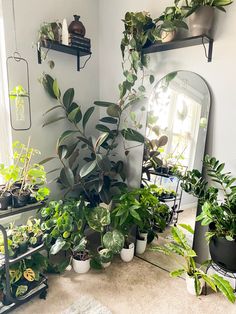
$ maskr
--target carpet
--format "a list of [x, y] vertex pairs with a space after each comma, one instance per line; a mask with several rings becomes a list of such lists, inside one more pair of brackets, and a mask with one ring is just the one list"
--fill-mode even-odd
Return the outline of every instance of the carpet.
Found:
[[92, 297], [88, 295], [87, 296], [83, 296], [81, 297], [68, 308], [61, 313], [62, 314], [112, 314], [112, 312], [106, 307], [98, 301]]

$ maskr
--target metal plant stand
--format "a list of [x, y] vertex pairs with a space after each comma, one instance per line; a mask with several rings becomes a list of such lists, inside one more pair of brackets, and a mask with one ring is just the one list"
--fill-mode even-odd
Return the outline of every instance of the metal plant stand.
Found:
[[[0, 314], [4, 313], [8, 313], [20, 305], [26, 303], [30, 299], [37, 295], [41, 298], [45, 299], [46, 298], [48, 286], [47, 281], [47, 277], [41, 274], [40, 276], [41, 278], [36, 287], [32, 289], [25, 295], [17, 298], [12, 296], [11, 290], [10, 277], [10, 266], [26, 258], [31, 256], [31, 255], [44, 249], [44, 243], [35, 248], [31, 248], [25, 253], [13, 259], [11, 259], [9, 255], [8, 244], [8, 238], [7, 233], [4, 227], [0, 223], [0, 231], [3, 235], [4, 249], [4, 254], [0, 254], [0, 270], [4, 269], [5, 273], [5, 287], [3, 304], [2, 308], [0, 305]], [[42, 208], [42, 205], [37, 206]], [[36, 206], [31, 206], [34, 207]]]

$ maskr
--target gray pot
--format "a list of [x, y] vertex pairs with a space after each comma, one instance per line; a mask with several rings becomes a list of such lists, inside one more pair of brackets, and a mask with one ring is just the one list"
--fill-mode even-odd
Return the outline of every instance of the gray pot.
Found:
[[188, 24], [190, 33], [192, 36], [207, 35], [211, 36], [212, 34], [213, 27], [214, 17], [215, 12], [214, 7], [208, 6], [200, 6], [194, 13], [189, 16]]

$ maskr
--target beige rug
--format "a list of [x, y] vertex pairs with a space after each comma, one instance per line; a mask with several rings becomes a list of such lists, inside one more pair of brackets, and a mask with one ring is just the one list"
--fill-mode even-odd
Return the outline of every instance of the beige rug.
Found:
[[112, 312], [106, 307], [98, 301], [92, 297], [88, 295], [84, 295], [86, 296], [81, 296], [78, 301], [74, 302], [71, 306], [62, 312], [61, 314], [112, 314]]

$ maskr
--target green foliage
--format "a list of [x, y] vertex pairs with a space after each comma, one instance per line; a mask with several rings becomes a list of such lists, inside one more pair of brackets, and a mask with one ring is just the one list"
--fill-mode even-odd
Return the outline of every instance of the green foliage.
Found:
[[[196, 296], [200, 295], [201, 290], [201, 286], [200, 279], [201, 278], [215, 291], [219, 290], [230, 302], [234, 303], [235, 301], [234, 291], [229, 282], [220, 276], [215, 274], [211, 275], [206, 274], [202, 269], [203, 264], [200, 268], [197, 268], [194, 258], [197, 256], [196, 253], [187, 242], [186, 236], [180, 228], [176, 227], [172, 227], [171, 232], [173, 241], [164, 245], [165, 246], [158, 246], [151, 249], [154, 251], [159, 252], [169, 256], [174, 254], [180, 255], [183, 259], [183, 264], [181, 264], [181, 268], [170, 272], [170, 277], [177, 277], [182, 275], [186, 273], [189, 276], [194, 278], [195, 282], [195, 286]], [[184, 229], [192, 233], [192, 229], [191, 226], [183, 225]]]
[[[105, 107], [108, 115], [100, 120], [101, 123], [95, 124], [95, 129], [102, 133], [96, 139], [90, 134], [93, 133], [87, 126], [92, 117], [95, 110], [94, 106], [87, 109], [85, 113], [82, 112], [80, 107], [74, 100], [74, 89], [70, 88], [63, 94], [60, 89], [56, 80], [46, 73], [42, 78], [42, 83], [49, 96], [57, 100], [58, 104], [46, 112], [46, 116], [55, 110], [59, 110], [63, 113], [59, 118], [67, 119], [71, 125], [70, 129], [63, 132], [57, 142], [56, 150], [63, 167], [58, 178], [58, 181], [67, 193], [81, 195], [95, 206], [102, 202], [109, 204], [114, 194], [120, 193], [121, 186], [125, 186], [125, 167], [122, 160], [113, 161], [114, 151], [118, 145], [118, 141], [120, 136], [129, 141], [136, 141], [140, 143], [144, 143], [144, 137], [138, 132], [130, 128], [120, 130], [120, 123], [121, 117], [124, 107], [114, 103], [98, 101], [94, 102], [95, 106]], [[49, 119], [50, 124], [59, 120], [53, 120]], [[48, 124], [48, 120], [45, 121], [44, 126]]]
[[186, 192], [195, 196], [197, 196], [202, 207], [202, 213], [197, 217], [197, 221], [201, 221], [202, 225], [206, 226], [210, 224], [213, 226], [207, 236], [208, 240], [214, 236], [227, 238], [232, 240], [236, 240], [236, 185], [235, 187], [236, 178], [232, 177], [230, 173], [224, 171], [225, 164], [220, 162], [214, 157], [210, 157], [206, 154], [204, 161], [204, 166], [208, 175], [211, 179], [212, 183], [217, 186], [210, 185], [202, 176], [198, 170], [189, 171], [183, 176], [179, 175], [182, 181], [181, 186]]
[[55, 255], [62, 250], [65, 251], [72, 250], [80, 244], [83, 237], [85, 226], [86, 225], [85, 210], [87, 209], [87, 205], [83, 200], [78, 200], [68, 199], [68, 200], [56, 202], [57, 201], [51, 201], [47, 207], [42, 208], [41, 213], [42, 218], [43, 222], [42, 221], [41, 227], [44, 233], [44, 238], [45, 244], [49, 249], [51, 254]]
[[185, 5], [186, 12], [185, 16], [187, 17], [188, 16], [195, 12], [196, 10], [202, 6], [210, 6], [220, 10], [224, 12], [226, 12], [224, 6], [227, 6], [233, 3], [233, 0], [190, 0], [190, 3], [188, 0], [184, 0], [186, 1], [186, 7]]

